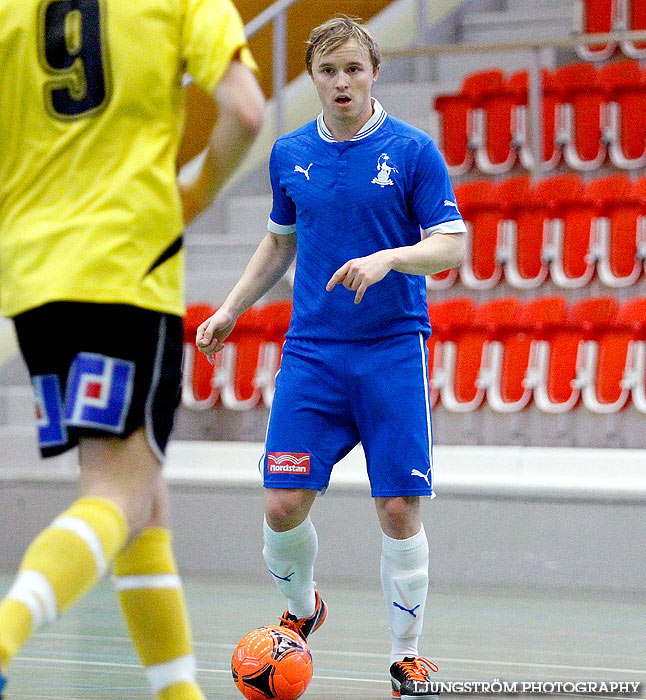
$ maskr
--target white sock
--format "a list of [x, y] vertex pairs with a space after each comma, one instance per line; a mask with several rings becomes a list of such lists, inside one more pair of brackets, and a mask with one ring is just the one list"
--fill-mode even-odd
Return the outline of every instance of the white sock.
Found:
[[424, 611], [428, 588], [429, 547], [423, 524], [420, 531], [412, 537], [402, 540], [393, 539], [382, 533], [381, 579], [392, 636], [391, 663], [401, 660], [406, 656], [418, 657], [418, 640], [422, 630]]
[[299, 526], [284, 532], [275, 532], [264, 521], [264, 541], [263, 556], [267, 566], [280, 591], [287, 599], [287, 607], [290, 613], [298, 618], [306, 618], [312, 616], [315, 610], [314, 575], [314, 564], [318, 549], [318, 540], [316, 531], [309, 515]]

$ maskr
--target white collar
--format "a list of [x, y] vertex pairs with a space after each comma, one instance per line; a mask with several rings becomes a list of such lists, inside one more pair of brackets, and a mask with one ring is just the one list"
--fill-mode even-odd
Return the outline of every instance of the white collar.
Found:
[[[364, 139], [378, 129], [383, 123], [388, 115], [380, 104], [375, 98], [371, 98], [373, 109], [373, 114], [356, 135], [349, 141], [356, 141]], [[317, 128], [319, 135], [324, 141], [336, 143], [337, 141], [332, 135], [324, 121], [322, 111], [317, 118]]]

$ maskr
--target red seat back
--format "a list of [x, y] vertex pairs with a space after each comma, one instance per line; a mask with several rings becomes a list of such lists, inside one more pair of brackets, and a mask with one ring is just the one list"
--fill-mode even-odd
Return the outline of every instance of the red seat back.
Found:
[[292, 304], [291, 300], [279, 300], [269, 302], [257, 310], [257, 319], [263, 330], [264, 340], [271, 342], [275, 342], [282, 345], [290, 323], [292, 310]]
[[457, 168], [463, 165], [470, 156], [468, 145], [468, 117], [471, 106], [471, 101], [465, 94], [453, 94], [439, 95], [435, 98], [434, 107], [439, 116], [440, 126], [440, 147], [448, 166]]
[[429, 303], [428, 308], [432, 330], [432, 334], [428, 341], [429, 359], [429, 382], [431, 386], [431, 406], [435, 405], [439, 395], [437, 390], [432, 387], [432, 381], [437, 344], [453, 338], [463, 329], [471, 326], [475, 312], [475, 303], [470, 299], [461, 297], [442, 301]]
[[[556, 79], [553, 73], [547, 69], [542, 69], [541, 77], [542, 91], [543, 161], [549, 161], [553, 157], [556, 146], [555, 142], [556, 128], [556, 105], [561, 102], [562, 96]], [[529, 81], [529, 75], [527, 70], [522, 70], [510, 75], [507, 84], [510, 90], [514, 91], [516, 104], [528, 105]]]
[[580, 158], [585, 161], [595, 160], [599, 151], [602, 135], [602, 106], [605, 100], [605, 93], [594, 66], [588, 63], [574, 63], [558, 68], [555, 72], [555, 78], [562, 93], [562, 101], [572, 104], [574, 112], [574, 124], [575, 146]]
[[590, 237], [592, 221], [596, 213], [596, 205], [589, 197], [583, 181], [579, 176], [571, 174], [553, 176], [538, 184], [536, 190], [536, 196], [548, 204], [550, 211], [550, 216], [563, 220], [563, 245], [560, 253], [562, 257], [564, 273], [568, 278], [578, 278], [584, 275], [588, 265], [587, 257], [590, 249]]
[[210, 363], [206, 355], [196, 349], [196, 336], [197, 328], [214, 313], [216, 309], [207, 303], [189, 305], [184, 316], [184, 347], [185, 361], [184, 372], [190, 372], [190, 377], [185, 375], [183, 394], [190, 394], [184, 399], [188, 406], [202, 402], [208, 402], [210, 407], [217, 399], [217, 393], [213, 385], [214, 368]]
[[623, 153], [627, 158], [634, 159], [643, 155], [646, 141], [646, 118], [635, 118], [635, 115], [642, 115], [646, 113], [646, 72], [641, 69], [637, 61], [631, 60], [623, 60], [609, 64], [599, 69], [599, 80], [606, 94], [606, 100], [619, 104], [621, 116], [619, 127], [619, 134]]
[[[628, 8], [628, 20], [627, 24], [629, 30], [646, 30], [646, 4], [641, 0], [626, 0]], [[646, 42], [634, 42], [633, 46], [637, 49], [642, 51], [646, 49]]]
[[496, 251], [498, 239], [498, 227], [503, 217], [502, 203], [496, 199], [494, 186], [489, 180], [479, 180], [466, 183], [457, 187], [455, 193], [464, 220], [470, 223], [471, 239], [471, 266], [474, 277], [479, 280], [487, 280], [499, 273], [499, 266], [496, 260]]
[[[607, 33], [612, 31], [614, 22], [614, 0], [582, 0], [583, 8], [583, 24], [582, 31], [585, 33]], [[607, 45], [595, 45], [588, 48], [593, 52], [603, 52]]]
[[239, 317], [233, 330], [225, 342], [235, 346], [235, 364], [233, 374], [233, 393], [238, 401], [245, 401], [256, 395], [259, 395], [254, 381], [258, 365], [260, 346], [264, 339], [262, 322], [258, 310], [252, 307], [246, 311]]
[[588, 195], [597, 204], [599, 215], [607, 217], [610, 223], [609, 238], [609, 262], [612, 273], [617, 277], [628, 277], [633, 271], [637, 249], [637, 220], [642, 211], [643, 203], [633, 181], [626, 176], [620, 175], [613, 175], [590, 182], [587, 187]]
[[532, 279], [538, 276], [543, 266], [542, 255], [544, 228], [548, 215], [548, 207], [545, 201], [537, 196], [530, 177], [523, 175], [502, 181], [496, 188], [496, 197], [503, 203], [505, 219], [509, 219], [515, 222], [517, 235], [515, 252], [518, 271], [523, 278]]
[[515, 322], [519, 317], [522, 304], [517, 298], [507, 297], [486, 302], [480, 307], [476, 316], [476, 322], [482, 324], [487, 331], [487, 339], [500, 342], [502, 346], [502, 353], [499, 390], [502, 401], [506, 403], [515, 403], [520, 401], [525, 392], [524, 381], [529, 361], [530, 347], [530, 337]]

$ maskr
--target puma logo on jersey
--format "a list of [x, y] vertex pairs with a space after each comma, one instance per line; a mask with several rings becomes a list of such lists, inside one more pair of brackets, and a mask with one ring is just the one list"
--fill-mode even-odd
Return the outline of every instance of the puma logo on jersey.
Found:
[[425, 480], [430, 487], [429, 475], [432, 468], [430, 466], [426, 473], [422, 473], [422, 472], [414, 468], [411, 472], [411, 476], [417, 476]]
[[299, 165], [295, 165], [294, 168], [294, 172], [296, 172], [304, 174], [308, 181], [310, 180], [309, 170], [311, 167], [313, 163], [310, 163], [306, 169], [304, 169]]
[[446, 199], [444, 201], [444, 206], [450, 206], [456, 208], [457, 211], [458, 207], [456, 203]]

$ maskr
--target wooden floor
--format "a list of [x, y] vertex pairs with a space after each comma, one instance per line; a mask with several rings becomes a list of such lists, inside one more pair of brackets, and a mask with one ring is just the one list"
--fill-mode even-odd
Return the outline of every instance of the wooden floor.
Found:
[[[646, 681], [646, 607], [641, 599], [609, 594], [550, 594], [535, 591], [501, 589], [457, 592], [430, 592], [421, 652], [439, 665], [441, 680], [603, 680]], [[146, 682], [126, 636], [110, 583], [105, 581], [54, 625], [34, 636], [13, 663], [6, 695], [8, 699], [117, 699], [152, 698]], [[385, 699], [391, 697], [387, 672], [389, 645], [384, 606], [379, 588], [364, 590], [350, 585], [346, 588], [320, 587], [330, 609], [326, 624], [310, 638], [314, 662], [314, 677], [302, 700]], [[270, 579], [256, 584], [233, 581], [188, 580], [184, 581], [192, 617], [200, 682], [209, 700], [240, 700], [241, 696], [231, 681], [230, 659], [237, 640], [253, 627], [275, 622], [283, 604]], [[5, 593], [11, 582], [7, 575], [0, 577], [0, 592]]]

